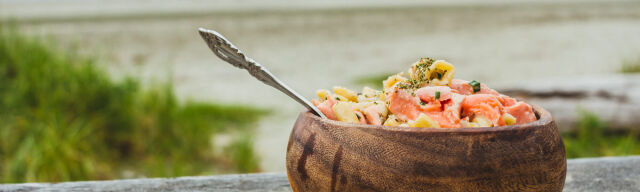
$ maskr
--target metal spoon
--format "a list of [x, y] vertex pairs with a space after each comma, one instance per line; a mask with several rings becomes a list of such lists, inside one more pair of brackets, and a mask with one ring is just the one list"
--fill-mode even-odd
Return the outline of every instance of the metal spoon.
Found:
[[303, 105], [313, 113], [323, 118], [326, 118], [323, 113], [305, 98], [286, 85], [278, 79], [264, 67], [252, 59], [247, 56], [224, 37], [222, 35], [215, 31], [202, 28], [199, 28], [199, 33], [208, 45], [211, 50], [221, 59], [238, 68], [245, 69], [253, 76], [264, 83], [273, 87], [279, 90]]

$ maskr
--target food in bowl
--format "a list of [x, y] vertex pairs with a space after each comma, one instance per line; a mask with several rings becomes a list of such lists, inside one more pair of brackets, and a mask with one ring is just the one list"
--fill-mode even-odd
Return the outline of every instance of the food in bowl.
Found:
[[411, 65], [406, 78], [402, 72], [391, 76], [382, 82], [383, 86], [382, 90], [376, 90], [365, 86], [360, 93], [341, 87], [333, 87], [333, 94], [327, 90], [317, 90], [318, 99], [314, 99], [313, 103], [327, 118], [340, 121], [375, 125], [394, 126], [448, 128], [475, 127], [487, 127], [522, 124], [532, 122], [537, 120], [531, 105], [499, 93], [480, 82], [454, 79], [455, 67], [446, 61], [423, 58]]

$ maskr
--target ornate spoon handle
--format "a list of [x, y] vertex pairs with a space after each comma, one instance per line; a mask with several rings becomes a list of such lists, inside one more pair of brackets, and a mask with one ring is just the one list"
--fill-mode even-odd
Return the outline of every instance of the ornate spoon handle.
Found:
[[323, 118], [327, 118], [320, 111], [305, 98], [290, 88], [278, 79], [264, 67], [252, 59], [247, 56], [223, 36], [215, 31], [202, 28], [199, 28], [199, 33], [208, 45], [211, 50], [220, 58], [238, 68], [245, 69], [253, 76], [264, 83], [273, 87], [279, 90], [303, 105], [313, 113]]

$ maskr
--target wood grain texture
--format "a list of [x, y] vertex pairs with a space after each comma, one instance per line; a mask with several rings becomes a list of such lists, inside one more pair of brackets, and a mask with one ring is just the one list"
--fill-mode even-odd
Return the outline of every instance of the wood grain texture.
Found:
[[389, 127], [347, 123], [321, 119], [308, 112], [301, 113], [295, 124], [289, 139], [286, 161], [287, 173], [293, 191], [481, 191], [562, 191], [566, 174], [566, 159], [564, 145], [556, 125], [549, 113], [542, 108], [534, 107], [540, 120], [524, 125], [508, 126], [488, 128], [461, 128], [455, 129], [429, 128]]

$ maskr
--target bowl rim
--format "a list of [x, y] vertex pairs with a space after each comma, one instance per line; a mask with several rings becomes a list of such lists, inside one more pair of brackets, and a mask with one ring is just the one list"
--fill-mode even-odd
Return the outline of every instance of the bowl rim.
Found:
[[535, 105], [530, 104], [532, 107], [534, 112], [538, 118], [538, 120], [524, 124], [492, 127], [474, 127], [452, 128], [431, 128], [409, 127], [393, 126], [373, 125], [356, 123], [344, 122], [328, 119], [324, 119], [308, 111], [301, 112], [300, 116], [302, 117], [309, 118], [315, 121], [339, 127], [350, 127], [362, 129], [372, 129], [389, 131], [400, 132], [438, 132], [461, 133], [495, 132], [498, 131], [510, 131], [524, 129], [530, 127], [537, 127], [547, 125], [554, 121], [550, 113], [543, 108]]

